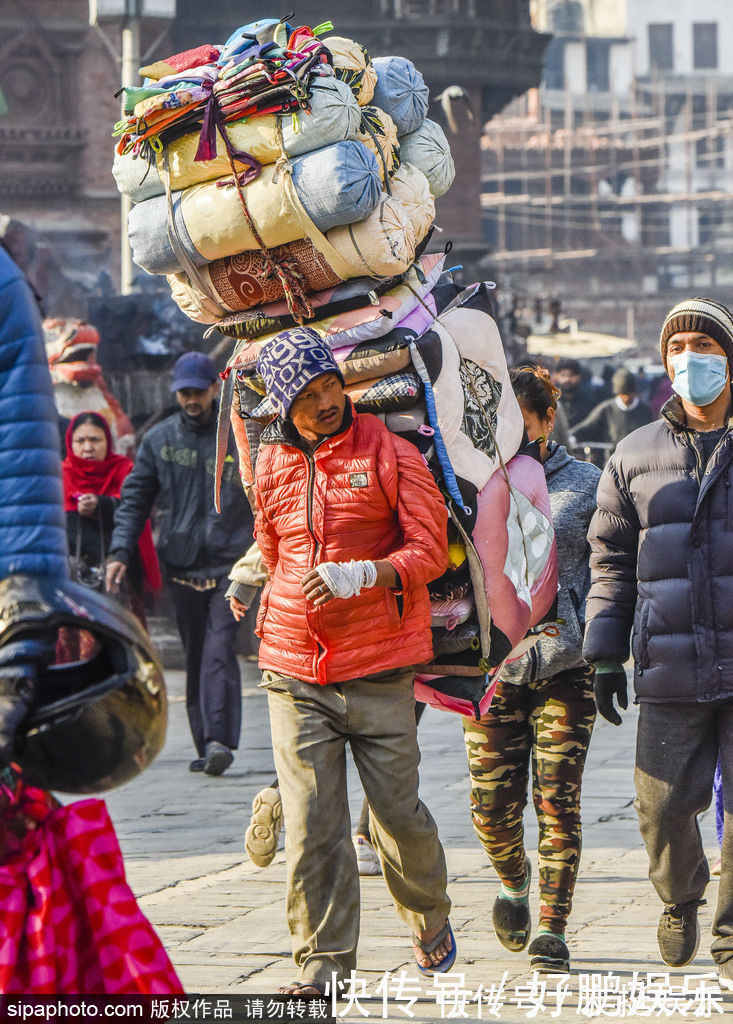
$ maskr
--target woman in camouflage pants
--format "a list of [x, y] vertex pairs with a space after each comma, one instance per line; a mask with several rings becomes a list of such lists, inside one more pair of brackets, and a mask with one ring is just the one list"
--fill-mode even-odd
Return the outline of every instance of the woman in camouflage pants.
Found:
[[532, 792], [539, 828], [540, 918], [538, 932], [528, 951], [532, 968], [549, 971], [569, 971], [569, 952], [564, 939], [581, 849], [580, 804], [581, 778], [596, 712], [593, 695], [593, 671], [584, 664], [581, 653], [585, 599], [589, 585], [587, 528], [595, 506], [595, 493], [600, 472], [594, 465], [573, 459], [564, 448], [546, 440], [553, 429], [558, 392], [544, 369], [526, 368], [511, 371], [512, 383], [520, 403], [529, 440], [538, 440], [546, 476], [557, 543], [559, 571], [558, 618], [561, 623], [554, 636], [543, 635], [532, 650], [504, 669], [489, 711], [478, 722], [464, 718], [464, 733], [471, 779], [472, 820], [476, 831], [502, 883], [493, 910], [493, 926], [502, 945], [515, 952], [526, 948], [530, 934], [529, 888], [531, 868], [524, 848], [523, 813], [526, 806], [530, 759], [532, 767]]

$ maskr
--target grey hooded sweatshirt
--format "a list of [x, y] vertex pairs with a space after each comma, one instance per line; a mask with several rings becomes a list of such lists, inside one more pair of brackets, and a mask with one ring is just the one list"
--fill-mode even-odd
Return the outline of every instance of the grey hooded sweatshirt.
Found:
[[506, 665], [500, 674], [503, 681], [518, 685], [552, 678], [563, 671], [583, 666], [582, 646], [585, 616], [585, 601], [590, 585], [588, 527], [596, 506], [596, 491], [601, 472], [595, 465], [577, 460], [570, 456], [565, 447], [549, 442], [548, 446], [549, 456], [543, 465], [547, 483], [557, 544], [559, 585], [557, 614], [560, 621], [557, 637], [542, 634], [534, 647], [520, 658]]

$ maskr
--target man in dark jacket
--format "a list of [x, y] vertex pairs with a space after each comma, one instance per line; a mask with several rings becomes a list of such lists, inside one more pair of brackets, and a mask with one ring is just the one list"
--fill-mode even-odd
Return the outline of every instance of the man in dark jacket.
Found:
[[190, 726], [198, 756], [190, 763], [190, 771], [219, 775], [230, 765], [239, 741], [241, 718], [241, 682], [235, 647], [236, 623], [224, 598], [231, 564], [252, 541], [253, 516], [239, 479], [236, 451], [232, 440], [225, 460], [221, 492], [221, 514], [214, 509], [214, 478], [216, 455], [218, 377], [212, 360], [200, 352], [187, 352], [174, 365], [172, 385], [180, 410], [151, 429], [144, 437], [133, 468], [123, 486], [110, 545], [106, 587], [117, 590], [152, 507], [156, 504], [157, 551], [166, 570], [186, 659], [186, 701]]
[[[665, 905], [658, 927], [659, 949], [665, 964], [680, 967], [692, 961], [699, 942], [698, 908], [710, 876], [696, 817], [710, 805], [716, 762], [720, 759], [726, 801], [733, 799], [733, 498], [733, 420], [731, 416], [731, 367], [733, 363], [733, 317], [726, 307], [710, 299], [696, 298], [680, 303], [667, 314], [661, 333], [661, 357], [676, 393], [663, 408], [661, 418], [622, 439], [603, 473], [598, 490], [598, 507], [590, 528], [592, 584], [588, 600], [584, 655], [596, 668], [595, 697], [600, 714], [616, 725], [622, 721], [612, 702], [627, 707], [626, 680], [622, 665], [628, 656], [631, 626], [636, 696], [640, 704], [635, 773], [637, 811], [650, 862], [650, 879]], [[712, 950], [722, 988], [733, 989], [733, 817], [726, 813], [719, 895], [714, 921]]]
[[636, 378], [632, 372], [622, 367], [614, 373], [612, 379], [612, 388], [614, 397], [601, 402], [581, 421], [572, 428], [571, 433], [576, 442], [591, 442], [608, 445], [608, 449], [602, 450], [596, 464], [603, 467], [607, 456], [624, 436], [652, 421], [654, 415], [648, 405], [641, 400], [637, 392]]
[[562, 393], [561, 405], [570, 429], [590, 413], [597, 401], [590, 386], [583, 379], [583, 369], [578, 360], [571, 358], [561, 358], [555, 367], [552, 375], [553, 381]]

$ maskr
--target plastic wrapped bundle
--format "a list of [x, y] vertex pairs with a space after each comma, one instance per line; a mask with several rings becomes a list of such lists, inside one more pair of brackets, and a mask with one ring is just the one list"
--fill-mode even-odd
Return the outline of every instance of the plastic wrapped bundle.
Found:
[[[214, 301], [192, 284], [185, 272], [168, 276], [172, 297], [181, 310], [191, 319], [201, 323], [214, 323], [222, 316], [222, 309], [233, 312], [283, 299], [284, 291], [278, 277], [268, 273], [268, 262], [260, 250], [250, 250], [208, 264], [200, 269], [201, 276], [216, 297]], [[268, 257], [279, 264], [285, 264], [293, 269], [307, 291], [314, 292], [332, 287], [340, 281], [320, 252], [308, 240], [299, 240], [268, 251]]]
[[420, 243], [428, 233], [435, 217], [435, 203], [426, 177], [416, 166], [403, 162], [390, 181], [392, 196], [407, 213], [412, 223], [416, 244]]
[[[259, 176], [242, 189], [250, 218], [265, 247], [271, 248], [305, 237], [308, 232], [307, 218], [323, 233], [336, 226], [357, 222], [369, 215], [379, 201], [381, 192], [379, 172], [374, 155], [357, 141], [347, 141], [307, 154], [292, 161], [290, 174], [274, 165], [267, 165]], [[245, 216], [239, 191], [229, 179], [192, 186], [172, 195], [173, 221], [177, 242], [195, 266], [260, 247]], [[169, 237], [167, 197], [157, 196], [135, 205], [129, 214], [128, 229], [135, 262], [150, 274], [174, 274], [183, 270]]]
[[426, 175], [433, 197], [438, 198], [449, 190], [455, 176], [455, 168], [448, 141], [441, 127], [426, 117], [419, 128], [413, 132], [400, 138], [401, 159], [416, 166]]
[[325, 47], [331, 52], [335, 74], [351, 88], [360, 106], [368, 105], [372, 99], [377, 79], [377, 73], [366, 49], [360, 44], [348, 38], [337, 36], [330, 36], [322, 40]]
[[377, 80], [371, 102], [391, 116], [400, 136], [413, 132], [418, 128], [426, 116], [428, 107], [429, 92], [422, 75], [410, 60], [399, 56], [376, 57], [372, 62], [377, 74]]
[[[227, 124], [227, 134], [233, 149], [247, 153], [262, 164], [274, 163], [281, 155], [280, 135], [282, 139], [282, 149], [289, 157], [296, 157], [339, 142], [357, 138], [360, 128], [362, 112], [350, 88], [334, 76], [315, 78], [310, 94], [311, 114], [299, 111], [284, 115], [269, 115]], [[168, 160], [171, 189], [177, 191], [195, 184], [220, 178], [232, 172], [224, 141], [217, 130], [216, 135], [217, 156], [214, 160], [194, 161], [199, 142], [199, 132], [189, 133], [169, 144], [165, 152]], [[119, 190], [137, 202], [165, 193], [165, 189], [159, 169], [162, 157], [152, 164], [142, 157], [135, 157], [130, 153], [114, 156], [113, 172]], [[235, 160], [235, 166], [240, 172], [247, 169], [245, 165]]]

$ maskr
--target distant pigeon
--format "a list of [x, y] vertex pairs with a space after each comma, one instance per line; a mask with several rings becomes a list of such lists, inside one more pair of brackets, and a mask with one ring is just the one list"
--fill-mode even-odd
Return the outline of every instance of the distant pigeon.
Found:
[[456, 120], [453, 109], [453, 103], [458, 100], [463, 101], [466, 106], [466, 113], [470, 121], [474, 121], [474, 114], [471, 105], [469, 96], [466, 90], [462, 87], [458, 85], [452, 85], [447, 87], [439, 94], [434, 99], [440, 102], [444, 114], [449, 127], [453, 134], [458, 134], [459, 129]]

